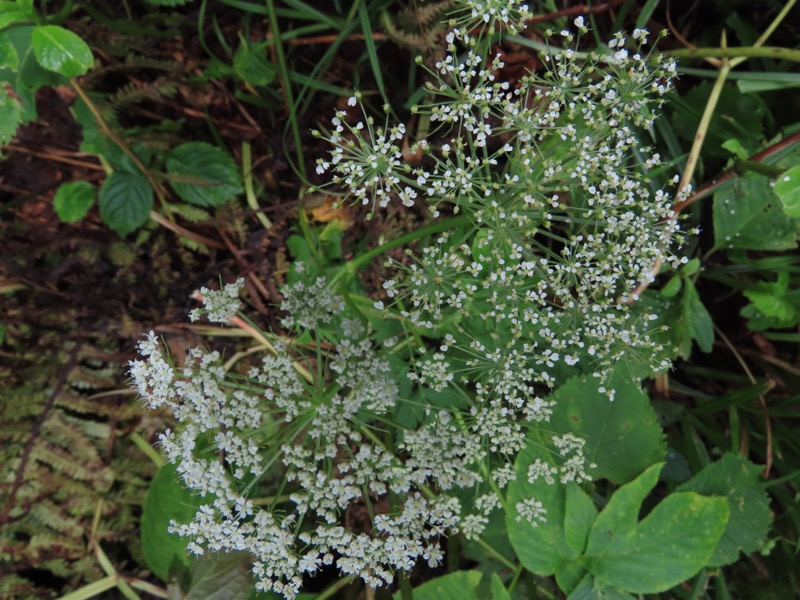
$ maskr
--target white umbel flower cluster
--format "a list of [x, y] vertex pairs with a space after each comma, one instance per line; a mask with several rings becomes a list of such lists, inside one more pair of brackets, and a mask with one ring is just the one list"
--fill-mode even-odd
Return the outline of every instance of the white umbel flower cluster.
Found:
[[[196, 553], [245, 551], [252, 554], [258, 589], [295, 598], [305, 577], [334, 562], [343, 574], [360, 576], [372, 588], [391, 583], [397, 570], [409, 571], [421, 560], [434, 567], [442, 561], [441, 538], [462, 530], [474, 538], [488, 522], [484, 515], [500, 504], [496, 496], [487, 496], [476, 515], [464, 515], [456, 491], [482, 489], [481, 465], [487, 459], [480, 434], [443, 409], [417, 428], [400, 431], [394, 453], [374, 433], [391, 422], [400, 396], [389, 363], [377, 353], [361, 321], [343, 316], [343, 301], [318, 280], [286, 287], [284, 306], [299, 311], [284, 320], [300, 338], [311, 336], [317, 348], [310, 359], [288, 342], [275, 344], [275, 352], [241, 377], [224, 371], [219, 353], [192, 349], [183, 368], [172, 366], [152, 331], [138, 343], [142, 360], [132, 361], [130, 371], [135, 388], [151, 407], [170, 407], [179, 423], [178, 429], [159, 436], [167, 460], [175, 463], [185, 485], [203, 496], [204, 502], [190, 523], [172, 523], [172, 532], [190, 539], [189, 549]], [[230, 288], [221, 295], [204, 291], [204, 298], [223, 313], [239, 307]], [[508, 465], [497, 472], [496, 483], [503, 488], [510, 481]], [[327, 327], [341, 335], [334, 350], [322, 331]], [[370, 516], [356, 528], [344, 526], [359, 514]], [[276, 495], [271, 503], [253, 502], [256, 489], [259, 495]], [[271, 466], [279, 462], [282, 469], [277, 476]], [[230, 300], [227, 308], [220, 305], [222, 295]]]

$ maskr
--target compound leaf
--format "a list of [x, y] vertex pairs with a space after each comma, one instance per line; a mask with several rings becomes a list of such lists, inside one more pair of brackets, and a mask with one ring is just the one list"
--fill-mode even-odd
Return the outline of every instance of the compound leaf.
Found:
[[617, 490], [604, 510], [598, 516], [590, 533], [586, 554], [588, 568], [597, 580], [606, 585], [635, 593], [655, 593], [664, 591], [688, 579], [706, 565], [721, 537], [729, 517], [728, 501], [724, 498], [707, 497], [691, 492], [674, 493], [658, 504], [644, 520], [637, 522], [642, 502], [656, 484], [662, 464], [649, 467], [641, 476]]
[[719, 460], [707, 466], [691, 479], [679, 487], [678, 491], [691, 491], [706, 495], [714, 495], [726, 498], [730, 509], [730, 518], [725, 530], [708, 563], [712, 568], [733, 563], [739, 558], [739, 553], [749, 554], [757, 550], [768, 533], [771, 521], [768, 496], [760, 479], [761, 467], [752, 463], [740, 455], [727, 453]]
[[588, 473], [595, 479], [606, 478], [617, 483], [623, 483], [631, 480], [652, 464], [662, 461], [665, 455], [665, 444], [660, 426], [646, 394], [639, 385], [623, 376], [614, 376], [607, 385], [616, 391], [613, 402], [601, 389], [597, 378], [586, 376], [571, 378], [549, 397], [555, 403], [551, 422], [557, 431], [570, 431], [585, 440], [584, 454], [586, 461], [598, 465]]

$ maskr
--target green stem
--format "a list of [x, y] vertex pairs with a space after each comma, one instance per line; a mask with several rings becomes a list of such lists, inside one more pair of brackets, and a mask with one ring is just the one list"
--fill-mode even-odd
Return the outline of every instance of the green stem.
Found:
[[[266, 0], [267, 9], [275, 52], [278, 63], [286, 101], [287, 110], [294, 106], [293, 94], [284, 51], [276, 14], [274, 0]], [[303, 152], [303, 147], [299, 129], [298, 121], [295, 115], [287, 114], [294, 139], [298, 173], [304, 182], [306, 179], [306, 173], [305, 160]]]
[[258, 200], [254, 191], [252, 169], [251, 146], [247, 141], [242, 142], [242, 162], [243, 178], [248, 206], [252, 209], [264, 228], [268, 230], [272, 228], [272, 224], [268, 217], [262, 212], [258, 204]]
[[800, 50], [778, 47], [755, 47], [750, 46], [746, 47], [712, 48], [693, 48], [673, 50], [665, 53], [669, 57], [681, 59], [704, 58], [712, 57], [717, 58], [770, 58], [778, 60], [787, 60], [795, 62], [800, 62]]
[[[730, 69], [729, 61], [725, 59], [721, 68], [710, 95], [696, 132], [692, 148], [688, 157], [686, 166], [682, 176], [679, 189], [683, 190], [691, 183], [694, 173], [705, 139], [705, 138]], [[725, 43], [724, 34], [723, 36], [723, 46]]]
[[401, 594], [401, 600], [413, 600], [413, 590], [407, 573], [403, 571], [399, 571], [398, 576], [399, 586]]

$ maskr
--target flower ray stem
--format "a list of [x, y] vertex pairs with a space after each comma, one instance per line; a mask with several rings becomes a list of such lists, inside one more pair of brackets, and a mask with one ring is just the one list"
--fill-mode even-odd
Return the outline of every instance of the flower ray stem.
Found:
[[327, 288], [332, 289], [344, 277], [351, 277], [362, 267], [374, 258], [388, 251], [420, 238], [455, 228], [470, 222], [468, 215], [461, 215], [439, 221], [427, 226], [400, 236], [373, 249], [352, 260], [340, 269], [329, 281]]

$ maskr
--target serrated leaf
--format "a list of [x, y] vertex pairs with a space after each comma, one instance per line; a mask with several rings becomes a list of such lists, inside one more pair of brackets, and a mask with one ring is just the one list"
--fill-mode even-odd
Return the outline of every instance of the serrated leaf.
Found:
[[219, 148], [203, 142], [189, 142], [181, 145], [169, 152], [166, 161], [170, 184], [175, 191], [184, 201], [201, 206], [216, 206], [228, 201], [243, 191], [240, 175], [235, 163], [228, 153]]
[[41, 25], [34, 27], [31, 38], [31, 46], [38, 62], [44, 68], [70, 78], [85, 74], [93, 65], [93, 56], [90, 48], [79, 36], [61, 26], [53, 25]]
[[95, 186], [88, 182], [84, 181], [75, 181], [62, 184], [57, 191], [53, 201], [54, 209], [61, 221], [66, 223], [77, 222], [84, 218], [95, 201], [96, 193]]
[[648, 468], [640, 477], [617, 490], [603, 511], [598, 516], [590, 533], [586, 554], [588, 568], [597, 580], [606, 585], [635, 593], [655, 593], [664, 591], [690, 578], [706, 565], [721, 537], [729, 517], [727, 499], [707, 497], [691, 492], [674, 493], [658, 504], [642, 522], [637, 522], [642, 502], [655, 485], [662, 464]]
[[23, 118], [23, 108], [21, 100], [15, 94], [8, 84], [4, 85], [0, 84], [0, 144], [7, 144], [12, 140]]
[[787, 271], [781, 271], [776, 282], [758, 282], [751, 288], [744, 291], [744, 295], [752, 302], [753, 306], [765, 316], [778, 320], [778, 326], [789, 327], [795, 323], [798, 315], [798, 310], [788, 293], [789, 275]]
[[[472, 570], [470, 571], [458, 571], [429, 581], [413, 589], [413, 600], [479, 600], [476, 590], [483, 575], [478, 571]], [[402, 595], [399, 591], [393, 595], [394, 600], [400, 600]]]
[[147, 222], [153, 203], [153, 191], [147, 179], [141, 174], [122, 171], [116, 171], [108, 177], [100, 188], [99, 197], [99, 207], [102, 221], [122, 237], [137, 229]]
[[616, 390], [613, 402], [601, 390], [597, 379], [589, 376], [571, 378], [548, 398], [555, 403], [551, 423], [555, 430], [561, 432], [571, 432], [585, 440], [584, 455], [587, 461], [598, 465], [588, 473], [595, 479], [605, 478], [618, 483], [630, 481], [649, 466], [664, 459], [665, 447], [663, 433], [646, 394], [639, 385], [622, 376], [612, 378], [607, 386]]
[[161, 467], [151, 482], [143, 507], [141, 523], [141, 537], [142, 551], [148, 568], [162, 580], [167, 581], [170, 567], [174, 560], [186, 567], [190, 564], [191, 559], [186, 549], [188, 540], [167, 532], [171, 521], [182, 523], [190, 522], [194, 517], [198, 508], [205, 503], [202, 497], [183, 487], [179, 480], [179, 476], [175, 465], [168, 463]]
[[795, 166], [785, 172], [777, 178], [774, 188], [774, 192], [782, 202], [784, 212], [791, 217], [800, 217], [800, 166]]
[[708, 563], [712, 568], [733, 563], [739, 558], [739, 553], [749, 554], [757, 550], [768, 534], [771, 521], [769, 500], [760, 477], [761, 467], [752, 463], [740, 455], [727, 453], [719, 460], [706, 466], [703, 470], [678, 488], [678, 491], [691, 491], [706, 495], [714, 495], [727, 498], [730, 510], [730, 518], [725, 530]]
[[762, 176], [754, 176], [737, 179], [732, 186], [715, 194], [713, 208], [713, 225], [716, 247], [721, 249], [732, 248], [755, 250], [775, 250], [792, 249], [797, 247], [798, 221], [785, 213], [781, 203], [771, 188], [769, 178]]
[[693, 283], [687, 279], [685, 285], [685, 290], [683, 298], [683, 319], [686, 325], [688, 334], [690, 338], [696, 341], [701, 351], [708, 353], [713, 350], [714, 335], [713, 320], [702, 302]]

